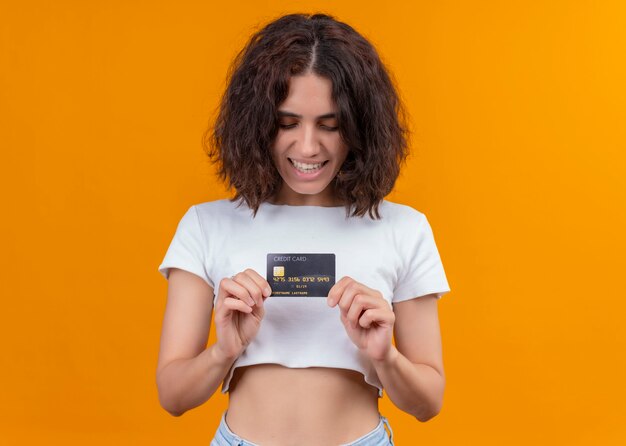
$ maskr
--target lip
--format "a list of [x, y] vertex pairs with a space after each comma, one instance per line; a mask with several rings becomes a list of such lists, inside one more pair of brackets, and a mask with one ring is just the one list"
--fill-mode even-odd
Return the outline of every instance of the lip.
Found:
[[[310, 173], [304, 173], [298, 170], [289, 159], [287, 161], [290, 167], [296, 176], [301, 179], [313, 180], [320, 176], [324, 172], [330, 162], [325, 162], [322, 167], [314, 172]], [[300, 162], [300, 161], [296, 159], [294, 160]]]

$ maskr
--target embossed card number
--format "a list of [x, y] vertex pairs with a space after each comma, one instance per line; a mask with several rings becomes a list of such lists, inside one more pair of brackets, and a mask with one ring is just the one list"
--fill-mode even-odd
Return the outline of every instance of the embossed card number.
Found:
[[305, 253], [269, 253], [267, 257], [267, 275], [266, 279], [272, 288], [272, 296], [327, 297], [329, 291], [335, 283], [335, 254]]

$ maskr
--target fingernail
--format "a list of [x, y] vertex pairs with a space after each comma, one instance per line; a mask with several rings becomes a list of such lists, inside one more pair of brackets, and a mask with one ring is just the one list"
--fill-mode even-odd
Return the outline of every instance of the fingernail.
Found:
[[334, 302], [333, 301], [332, 299], [327, 299], [327, 304], [330, 306], [332, 306]]
[[264, 290], [264, 294], [267, 296], [270, 296], [271, 294], [271, 289], [270, 287], [266, 287]]

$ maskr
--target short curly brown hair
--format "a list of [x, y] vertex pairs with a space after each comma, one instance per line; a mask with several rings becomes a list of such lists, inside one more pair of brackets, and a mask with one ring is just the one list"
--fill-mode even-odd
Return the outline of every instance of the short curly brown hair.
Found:
[[332, 98], [337, 106], [339, 132], [349, 151], [340, 173], [333, 179], [336, 195], [346, 206], [346, 217], [369, 215], [380, 220], [378, 205], [392, 189], [408, 154], [407, 145], [409, 131], [406, 124], [406, 112], [390, 76], [373, 45], [350, 26], [327, 14], [287, 14], [276, 19], [254, 33], [229, 67], [227, 87], [222, 96], [215, 120], [203, 134], [202, 144], [211, 161], [217, 165], [219, 178], [237, 192], [231, 200], [245, 201], [255, 216], [261, 203], [272, 198], [279, 189], [282, 179], [272, 160], [271, 147], [279, 128], [278, 107], [287, 98], [290, 77], [310, 72], [332, 80]]

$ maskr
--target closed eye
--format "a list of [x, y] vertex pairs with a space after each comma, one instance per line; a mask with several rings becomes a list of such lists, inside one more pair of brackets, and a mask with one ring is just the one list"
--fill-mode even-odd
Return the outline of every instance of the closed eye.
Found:
[[[338, 126], [334, 127], [327, 126], [323, 125], [320, 125], [320, 129], [321, 128], [327, 131], [336, 131], [340, 128]], [[297, 123], [293, 123], [295, 124], [279, 124], [279, 127], [285, 129], [289, 129], [293, 128], [297, 126]]]

